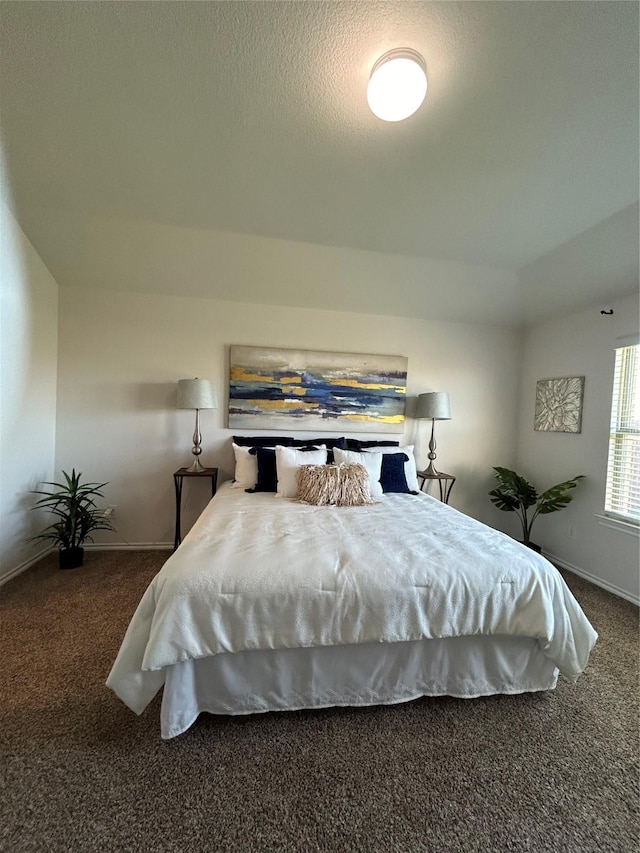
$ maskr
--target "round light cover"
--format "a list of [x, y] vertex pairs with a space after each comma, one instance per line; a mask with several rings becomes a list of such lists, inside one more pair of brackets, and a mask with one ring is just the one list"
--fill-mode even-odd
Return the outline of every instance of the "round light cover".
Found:
[[425, 63], [421, 55], [410, 48], [400, 48], [388, 52], [378, 59], [373, 68], [367, 89], [367, 99], [370, 108], [375, 115], [385, 121], [394, 122], [403, 120], [415, 113], [422, 103], [426, 95], [427, 83]]

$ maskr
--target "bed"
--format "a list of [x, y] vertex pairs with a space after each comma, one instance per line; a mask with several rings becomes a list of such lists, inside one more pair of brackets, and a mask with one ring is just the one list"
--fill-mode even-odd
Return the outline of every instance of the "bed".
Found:
[[224, 482], [181, 545], [149, 585], [131, 621], [106, 684], [138, 715], [162, 687], [161, 736], [169, 739], [186, 731], [201, 713], [244, 714], [279, 710], [400, 703], [423, 696], [449, 695], [463, 698], [554, 689], [559, 673], [574, 682], [584, 670], [597, 635], [557, 570], [544, 558], [514, 540], [423, 493], [386, 493], [366, 506], [314, 506], [268, 492], [249, 493]]

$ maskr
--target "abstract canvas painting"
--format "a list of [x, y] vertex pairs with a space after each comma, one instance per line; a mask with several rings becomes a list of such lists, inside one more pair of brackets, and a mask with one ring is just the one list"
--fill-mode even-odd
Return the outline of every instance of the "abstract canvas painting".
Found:
[[585, 378], [586, 377], [567, 377], [541, 380], [537, 382], [534, 429], [540, 431], [549, 431], [571, 433], [581, 433], [583, 395]]
[[236, 346], [230, 346], [229, 427], [239, 429], [264, 429], [385, 432], [402, 432], [404, 427], [407, 369], [407, 357]]

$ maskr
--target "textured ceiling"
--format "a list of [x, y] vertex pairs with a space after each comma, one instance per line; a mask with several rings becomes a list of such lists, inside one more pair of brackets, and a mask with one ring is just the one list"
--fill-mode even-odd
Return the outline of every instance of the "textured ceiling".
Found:
[[[638, 202], [638, 3], [583, 2], [349, 2], [83, 3], [3, 2], [0, 6], [2, 66], [1, 105], [5, 167], [19, 221], [60, 283], [78, 283], [68, 271], [96, 267], [89, 246], [73, 236], [89, 223], [129, 221], [188, 229], [223, 231], [318, 245], [414, 256], [514, 271], [527, 267], [573, 238]], [[411, 46], [425, 56], [430, 87], [423, 108], [406, 122], [386, 125], [368, 112], [365, 89], [371, 67], [378, 55], [396, 46]]]

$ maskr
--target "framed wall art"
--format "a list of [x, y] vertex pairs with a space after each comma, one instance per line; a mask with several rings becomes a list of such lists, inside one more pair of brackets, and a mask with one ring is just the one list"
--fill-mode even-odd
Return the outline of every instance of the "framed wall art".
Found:
[[570, 433], [580, 433], [582, 424], [582, 413], [585, 376], [567, 377], [539, 380], [536, 385], [536, 392], [534, 430]]
[[238, 346], [230, 346], [229, 427], [235, 429], [256, 429], [346, 431], [401, 433], [404, 429], [407, 370], [407, 357]]

